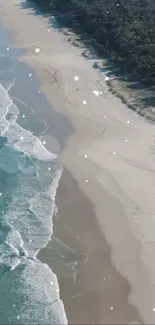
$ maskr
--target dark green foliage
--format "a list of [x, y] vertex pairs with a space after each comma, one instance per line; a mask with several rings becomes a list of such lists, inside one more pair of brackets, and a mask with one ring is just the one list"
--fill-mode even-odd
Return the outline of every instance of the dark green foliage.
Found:
[[46, 8], [48, 12], [52, 12], [54, 10], [60, 13], [63, 20], [74, 27], [79, 28], [95, 39], [100, 46], [100, 54], [108, 53], [113, 56], [121, 58], [125, 67], [130, 70], [132, 74], [137, 75], [143, 79], [155, 81], [155, 0], [29, 0], [32, 2]]

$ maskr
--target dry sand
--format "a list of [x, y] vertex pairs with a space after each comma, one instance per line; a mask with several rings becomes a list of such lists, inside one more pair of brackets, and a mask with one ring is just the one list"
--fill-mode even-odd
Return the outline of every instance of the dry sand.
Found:
[[[32, 13], [31, 9], [21, 8], [20, 1], [1, 0], [0, 8], [3, 25], [9, 29], [17, 47], [26, 48], [26, 54], [20, 59], [34, 68], [42, 89], [55, 110], [64, 114], [69, 117], [75, 128], [75, 133], [68, 141], [66, 147], [61, 154], [62, 165], [71, 173], [65, 172], [61, 180], [57, 198], [60, 213], [72, 230], [73, 239], [78, 235], [83, 249], [88, 255], [87, 261], [79, 263], [77, 267], [77, 279], [74, 285], [69, 281], [66, 289], [63, 280], [63, 276], [58, 274], [61, 285], [61, 292], [69, 318], [70, 323], [121, 323], [142, 322], [148, 324], [155, 324], [155, 264], [154, 260], [155, 250], [155, 185], [154, 126], [130, 110], [116, 98], [109, 93], [104, 77], [91, 67], [95, 61], [84, 59], [81, 55], [82, 50], [71, 45], [65, 36], [52, 26], [48, 32], [49, 25], [47, 19]], [[82, 295], [76, 300], [71, 296], [84, 291], [89, 291], [89, 294]], [[104, 93], [97, 97], [93, 93], [94, 89], [100, 90]], [[38, 46], [41, 52], [36, 54], [33, 46]], [[74, 81], [75, 74], [80, 77], [79, 81]], [[57, 233], [63, 232], [57, 227]], [[106, 272], [106, 280], [102, 279]], [[115, 310], [109, 310], [112, 305]], [[94, 285], [95, 289], [89, 290]], [[65, 238], [64, 232], [61, 236]], [[83, 104], [84, 99], [87, 103]]]

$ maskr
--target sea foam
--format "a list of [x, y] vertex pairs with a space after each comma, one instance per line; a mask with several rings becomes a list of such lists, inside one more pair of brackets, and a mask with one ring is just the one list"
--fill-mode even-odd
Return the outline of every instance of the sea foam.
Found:
[[20, 113], [17, 107], [12, 101], [4, 87], [0, 84], [0, 180], [0, 190], [1, 194], [0, 199], [0, 267], [1, 281], [0, 279], [1, 292], [5, 293], [0, 295], [0, 304], [2, 312], [1, 322], [4, 324], [22, 323], [27, 324], [66, 324], [67, 321], [62, 301], [59, 296], [59, 289], [57, 278], [47, 265], [37, 260], [36, 256], [38, 251], [47, 244], [53, 231], [53, 225], [52, 218], [54, 209], [56, 189], [61, 176], [62, 168], [59, 160], [57, 156], [47, 151], [38, 138], [28, 131], [21, 127], [17, 122]]

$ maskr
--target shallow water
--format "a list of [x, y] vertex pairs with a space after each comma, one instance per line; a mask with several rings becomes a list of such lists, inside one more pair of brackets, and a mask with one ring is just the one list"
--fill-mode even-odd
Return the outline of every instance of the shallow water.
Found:
[[[47, 103], [43, 95], [38, 92], [39, 86], [36, 82], [33, 71], [23, 64], [17, 61], [17, 56], [22, 54], [22, 51], [12, 48], [6, 31], [0, 27], [0, 276], [0, 324], [65, 324], [67, 321], [62, 301], [59, 296], [59, 288], [56, 276], [47, 265], [40, 262], [36, 257], [39, 250], [46, 245], [50, 238], [53, 230], [52, 218], [55, 204], [56, 191], [62, 171], [62, 167], [58, 155], [65, 144], [65, 140], [73, 131], [68, 119], [64, 119], [64, 127], [61, 136], [58, 130], [59, 122], [56, 126], [55, 119], [62, 124], [63, 116], [58, 116]], [[51, 125], [44, 120], [44, 116], [51, 119]]]

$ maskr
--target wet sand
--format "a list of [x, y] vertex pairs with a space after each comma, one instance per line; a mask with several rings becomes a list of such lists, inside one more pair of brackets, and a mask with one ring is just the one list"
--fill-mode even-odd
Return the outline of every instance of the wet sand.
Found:
[[[59, 208], [59, 214], [62, 220], [56, 218], [54, 221], [54, 235], [65, 243], [79, 253], [79, 261], [75, 268], [76, 272], [75, 277], [72, 268], [75, 265], [68, 263], [66, 259], [60, 263], [51, 259], [51, 250], [52, 244], [50, 241], [45, 249], [40, 252], [39, 256], [43, 262], [47, 263], [57, 275], [60, 286], [60, 294], [64, 303], [65, 309], [67, 313], [69, 324], [128, 324], [134, 321], [140, 323], [142, 322], [135, 308], [128, 303], [128, 297], [130, 293], [130, 288], [128, 283], [125, 278], [120, 275], [113, 265], [111, 259], [111, 247], [108, 245], [102, 232], [96, 221], [94, 206], [80, 190], [77, 182], [67, 170], [64, 171], [60, 181], [56, 197], [56, 202]], [[86, 258], [82, 258], [86, 255]]]
[[[9, 30], [16, 47], [23, 48], [27, 51], [20, 59], [35, 70], [41, 89], [56, 112], [66, 115], [72, 123], [75, 132], [67, 139], [66, 144], [60, 154], [64, 170], [58, 189], [56, 200], [62, 221], [72, 230], [67, 230], [57, 218], [54, 224], [54, 235], [79, 252], [79, 262], [73, 270], [68, 266], [53, 261], [49, 243], [47, 247], [40, 252], [40, 258], [50, 265], [58, 276], [60, 284], [60, 291], [70, 323], [128, 324], [134, 322], [153, 324], [155, 320], [155, 276], [154, 251], [155, 247], [154, 216], [155, 212], [154, 195], [155, 181], [154, 172], [154, 127], [135, 113], [130, 111], [119, 100], [109, 93], [104, 77], [100, 75], [92, 68], [93, 60], [85, 60], [81, 55], [81, 50], [74, 47], [67, 42], [67, 37], [52, 26], [48, 33], [49, 24], [48, 20], [39, 15], [34, 15], [30, 8], [20, 6], [19, 0], [14, 3], [7, 0], [2, 0], [0, 7], [2, 22]], [[55, 114], [54, 127], [57, 132], [56, 136], [60, 142], [65, 133], [58, 117]], [[43, 109], [42, 116], [51, 125], [52, 114]], [[94, 89], [102, 89], [102, 96], [97, 97], [92, 93]], [[34, 46], [40, 46], [41, 52], [37, 56], [34, 52]], [[77, 84], [74, 80], [75, 74], [80, 76], [77, 92]], [[83, 99], [88, 103], [83, 106]], [[83, 252], [88, 257], [83, 259]]]

